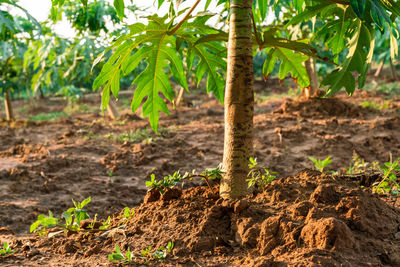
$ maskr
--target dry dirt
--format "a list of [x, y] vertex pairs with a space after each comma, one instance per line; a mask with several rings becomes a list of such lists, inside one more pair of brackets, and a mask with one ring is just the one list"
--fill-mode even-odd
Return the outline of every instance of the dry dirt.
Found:
[[[106, 257], [118, 246], [138, 253], [150, 245], [154, 248], [165, 246], [171, 240], [176, 246], [163, 264], [193, 266], [400, 266], [400, 211], [395, 198], [372, 195], [369, 187], [377, 176], [369, 177], [332, 176], [309, 170], [314, 166], [308, 157], [324, 158], [331, 155], [334, 162], [327, 169], [343, 171], [350, 163], [354, 152], [369, 162], [378, 161], [382, 164], [389, 160], [389, 152], [395, 157], [400, 156], [400, 99], [393, 96], [385, 109], [377, 110], [359, 106], [362, 101], [373, 101], [380, 104], [389, 98], [386, 94], [374, 92], [357, 92], [352, 99], [342, 95], [327, 99], [296, 100], [289, 98], [270, 100], [256, 106], [255, 127], [255, 155], [261, 165], [279, 173], [278, 178], [263, 192], [258, 192], [239, 202], [222, 201], [218, 196], [218, 187], [193, 186], [199, 182], [186, 184], [185, 190], [174, 199], [143, 203], [146, 192], [145, 182], [153, 172], [159, 178], [178, 170], [189, 171], [216, 167], [222, 159], [223, 141], [223, 107], [212, 98], [202, 95], [187, 96], [182, 105], [169, 116], [162, 116], [160, 134], [154, 134], [147, 130], [148, 122], [122, 109], [123, 117], [115, 121], [96, 113], [80, 113], [50, 121], [34, 122], [25, 120], [27, 116], [45, 112], [61, 111], [66, 104], [61, 101], [44, 101], [32, 106], [13, 123], [0, 121], [0, 243], [7, 241], [19, 252], [10, 256], [0, 256], [0, 266], [106, 266], [111, 263]], [[86, 234], [59, 234], [51, 238], [28, 235], [30, 225], [41, 214], [47, 214], [49, 209], [58, 217], [72, 205], [71, 199], [82, 200], [89, 196], [93, 199], [86, 209], [93, 216], [104, 219], [113, 214], [112, 226], [121, 226], [107, 235], [102, 232]], [[117, 214], [126, 206], [135, 207], [136, 213], [128, 223], [120, 221]], [[130, 141], [119, 141], [117, 137], [127, 131], [137, 131]], [[273, 84], [270, 94], [282, 93], [279, 84]], [[99, 105], [97, 99], [84, 101], [91, 106]], [[258, 83], [258, 92], [265, 85]], [[25, 103], [20, 102], [15, 105], [22, 107]]]

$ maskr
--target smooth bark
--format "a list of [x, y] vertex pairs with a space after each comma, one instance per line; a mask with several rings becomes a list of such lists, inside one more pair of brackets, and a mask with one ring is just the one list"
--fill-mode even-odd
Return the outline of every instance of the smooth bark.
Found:
[[249, 159], [253, 154], [253, 113], [254, 107], [253, 78], [252, 28], [252, 24], [251, 20], [252, 10], [252, 0], [230, 0], [230, 19], [229, 32], [228, 55], [227, 78], [226, 82], [224, 103], [225, 113], [225, 124], [224, 147], [223, 166], [225, 173], [220, 186], [220, 194], [222, 198], [229, 198], [234, 199], [242, 197], [246, 195], [250, 192], [246, 181], [249, 170], [248, 165]]
[[6, 89], [5, 92], [5, 97], [4, 101], [6, 116], [6, 120], [9, 121], [14, 120], [14, 115], [12, 107], [11, 96], [9, 89]]
[[392, 77], [393, 80], [397, 80], [398, 79], [395, 66], [394, 65], [392, 59], [390, 59], [390, 66]]
[[318, 78], [315, 66], [315, 61], [314, 59], [310, 57], [305, 63], [306, 70], [310, 80], [310, 84], [308, 88], [304, 88], [303, 91], [303, 96], [306, 96], [304, 97], [309, 98], [317, 94], [318, 90], [319, 92]]
[[120, 115], [116, 106], [112, 101], [111, 98], [107, 106], [107, 110], [109, 114], [112, 119], [116, 119], [120, 117]]
[[379, 77], [380, 74], [383, 68], [384, 64], [384, 60], [382, 60], [379, 64], [377, 69], [374, 75], [374, 77]]

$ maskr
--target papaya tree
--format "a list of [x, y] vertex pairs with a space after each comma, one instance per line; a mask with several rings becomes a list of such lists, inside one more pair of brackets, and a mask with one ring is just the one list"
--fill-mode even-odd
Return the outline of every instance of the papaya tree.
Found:
[[[208, 12], [192, 13], [202, 0], [193, 1], [190, 8], [182, 9], [171, 1], [158, 0], [158, 6], [170, 4], [169, 14], [162, 17], [155, 14], [147, 17], [147, 23], [136, 23], [128, 26], [130, 32], [117, 38], [106, 51], [111, 51], [112, 55], [104, 65], [101, 72], [94, 82], [93, 89], [103, 89], [102, 106], [106, 107], [111, 95], [117, 98], [120, 87], [119, 82], [120, 78], [132, 72], [141, 61], [148, 65], [136, 78], [133, 83], [136, 87], [132, 101], [132, 110], [136, 111], [141, 104], [143, 115], [148, 117], [153, 130], [157, 131], [160, 111], [169, 114], [169, 110], [166, 102], [174, 99], [174, 93], [166, 72], [171, 72], [178, 83], [187, 90], [186, 73], [194, 72], [198, 81], [205, 78], [207, 82], [207, 92], [212, 91], [225, 107], [225, 132], [223, 166], [225, 172], [220, 189], [221, 196], [225, 198], [240, 198], [252, 190], [247, 188], [248, 160], [253, 154], [253, 80], [252, 59], [257, 51], [262, 51], [267, 55], [263, 67], [263, 74], [267, 78], [277, 66], [280, 80], [290, 74], [302, 87], [307, 87], [310, 83], [305, 64], [310, 57], [329, 62], [335, 66], [334, 70], [327, 75], [321, 83], [327, 87], [326, 95], [331, 95], [343, 88], [351, 95], [356, 88], [364, 85], [368, 68], [373, 54], [375, 28], [385, 31], [398, 38], [397, 26], [395, 20], [400, 14], [400, 6], [395, 0], [333, 0], [328, 1], [314, 0], [236, 0], [202, 1], [206, 12], [211, 3], [227, 6], [229, 11], [229, 30], [213, 27], [207, 23], [213, 15]], [[278, 17], [287, 12], [292, 11], [290, 19], [281, 23], [286, 30], [299, 24], [309, 22], [313, 23], [317, 17], [322, 22], [320, 27], [313, 27], [308, 38], [287, 35], [281, 28], [264, 24], [272, 7]], [[325, 49], [330, 51], [330, 57], [321, 57], [313, 45], [316, 39], [322, 40]], [[124, 0], [114, 0], [114, 6], [120, 18], [124, 18]], [[53, 0], [53, 8], [60, 8], [64, 1]], [[181, 54], [185, 55], [186, 68], [179, 57]], [[93, 64], [103, 59], [101, 54]]]
[[[14, 115], [11, 100], [11, 91], [17, 89], [21, 89], [21, 79], [19, 79], [19, 75], [21, 75], [22, 71], [23, 54], [27, 48], [27, 39], [33, 38], [35, 30], [40, 30], [40, 26], [36, 20], [24, 9], [17, 4], [16, 1], [10, 0], [0, 0], [0, 83], [0, 94], [4, 95], [4, 103], [7, 120], [14, 120]], [[13, 8], [17, 8], [24, 12], [27, 18], [12, 15], [9, 10]]]

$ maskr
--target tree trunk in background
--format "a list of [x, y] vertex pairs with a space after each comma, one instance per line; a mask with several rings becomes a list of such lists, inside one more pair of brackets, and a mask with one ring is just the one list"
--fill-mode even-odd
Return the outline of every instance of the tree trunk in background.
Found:
[[112, 101], [111, 98], [107, 106], [107, 110], [109, 114], [112, 119], [115, 119], [120, 117], [120, 115], [116, 106]]
[[306, 70], [310, 80], [310, 85], [308, 88], [304, 88], [302, 92], [302, 95], [307, 98], [309, 98], [317, 94], [319, 90], [318, 79], [318, 78], [315, 66], [315, 61], [314, 59], [310, 57], [305, 63]]
[[246, 181], [249, 170], [248, 165], [249, 159], [253, 154], [253, 114], [254, 104], [253, 79], [252, 27], [251, 17], [252, 13], [252, 0], [230, 0], [230, 16], [227, 73], [224, 104], [225, 110], [225, 126], [224, 145], [223, 166], [225, 173], [221, 181], [220, 190], [221, 197], [234, 199], [242, 197], [246, 195], [250, 192]]
[[178, 95], [176, 99], [175, 105], [177, 108], [180, 104], [183, 98], [184, 90], [184, 89], [182, 86], [179, 91]]
[[[112, 100], [111, 97], [107, 105], [107, 111], [108, 113], [112, 119], [115, 119], [120, 117], [120, 115], [116, 106]], [[101, 87], [99, 90], [100, 94], [101, 98], [103, 93], [103, 88]]]
[[384, 64], [384, 60], [382, 60], [379, 64], [377, 69], [374, 75], [374, 77], [379, 77], [380, 74], [383, 68]]
[[11, 95], [9, 89], [7, 89], [5, 90], [5, 94], [4, 105], [5, 103], [6, 120], [9, 121], [14, 120], [14, 116], [12, 106], [11, 99]]
[[393, 63], [392, 59], [390, 59], [390, 64], [391, 72], [393, 80], [397, 80], [398, 78], [397, 76], [395, 67]]

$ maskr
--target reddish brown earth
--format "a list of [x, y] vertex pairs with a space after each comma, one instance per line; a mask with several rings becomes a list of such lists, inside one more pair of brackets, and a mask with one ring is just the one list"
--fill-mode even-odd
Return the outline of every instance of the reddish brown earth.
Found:
[[[332, 155], [333, 161], [327, 169], [340, 170], [349, 165], [354, 151], [361, 157], [370, 162], [377, 160], [381, 163], [389, 161], [389, 151], [395, 157], [400, 156], [400, 98], [392, 97], [387, 109], [375, 110], [358, 106], [363, 101], [374, 101], [380, 105], [389, 96], [374, 92], [357, 92], [352, 99], [342, 95], [329, 99], [294, 100], [289, 98], [265, 102], [256, 106], [255, 127], [255, 151], [260, 165], [278, 172], [280, 179], [272, 183], [265, 192], [259, 192], [240, 202], [223, 201], [217, 197], [218, 188], [190, 187], [198, 182], [184, 185], [186, 189], [179, 198], [141, 204], [146, 192], [145, 182], [153, 172], [160, 178], [177, 170], [190, 171], [216, 167], [222, 159], [223, 141], [223, 107], [213, 99], [200, 95], [186, 97], [183, 105], [167, 117], [162, 115], [160, 134], [144, 133], [143, 141], [121, 142], [104, 137], [112, 132], [115, 137], [126, 131], [147, 128], [148, 122], [126, 111], [121, 119], [113, 121], [96, 113], [78, 114], [52, 121], [26, 122], [26, 115], [62, 110], [66, 104], [61, 101], [36, 104], [19, 116], [20, 120], [14, 123], [0, 122], [0, 228], [0, 242], [9, 241], [17, 254], [0, 258], [0, 266], [83, 266], [102, 266], [111, 264], [106, 258], [116, 245], [139, 252], [150, 245], [154, 248], [164, 246], [172, 240], [176, 247], [164, 263], [168, 265], [201, 266], [207, 265], [224, 266], [400, 266], [400, 219], [398, 205], [392, 197], [380, 197], [370, 193], [371, 181], [380, 177], [356, 177], [323, 175], [314, 171], [301, 171], [314, 166], [307, 156], [322, 158]], [[126, 206], [137, 208], [134, 217], [127, 224], [96, 240], [103, 233], [66, 235], [60, 234], [52, 238], [28, 235], [30, 225], [38, 216], [51, 210], [57, 217], [72, 205], [71, 199], [82, 200], [90, 195], [92, 199], [86, 210], [93, 216], [97, 213], [99, 219], [118, 213]], [[272, 87], [271, 93], [281, 93], [278, 84]], [[99, 105], [95, 99], [85, 103], [91, 106]], [[114, 227], [121, 223], [115, 214], [113, 221]], [[107, 174], [112, 169], [112, 177]]]

